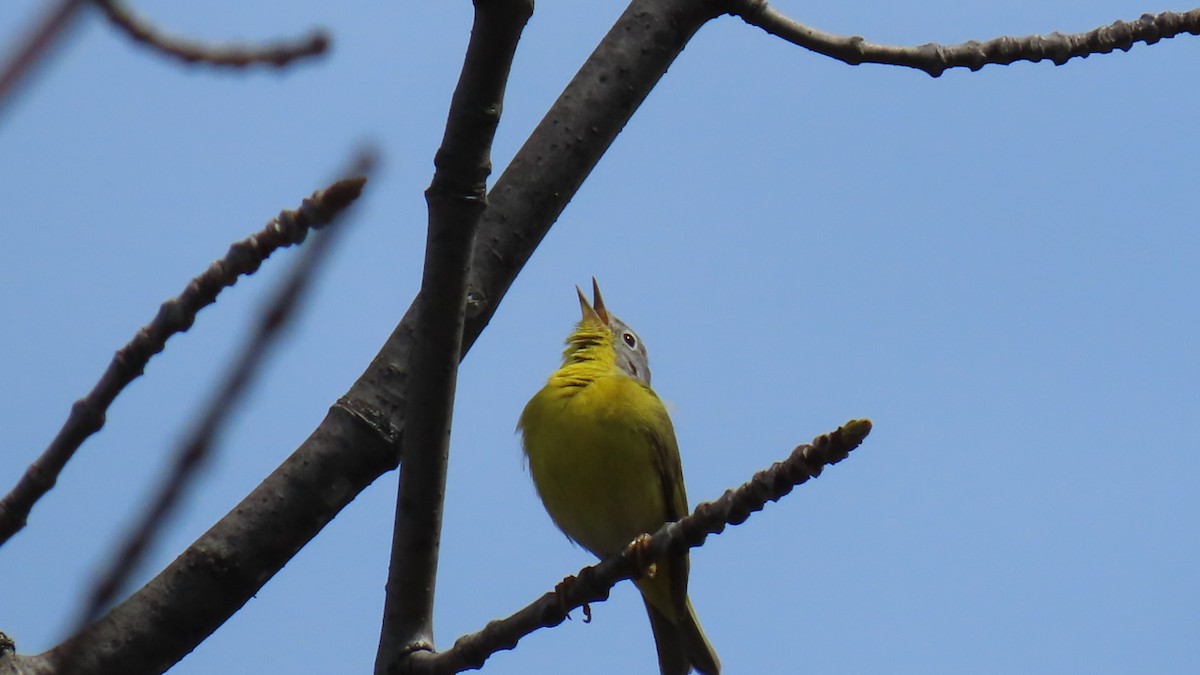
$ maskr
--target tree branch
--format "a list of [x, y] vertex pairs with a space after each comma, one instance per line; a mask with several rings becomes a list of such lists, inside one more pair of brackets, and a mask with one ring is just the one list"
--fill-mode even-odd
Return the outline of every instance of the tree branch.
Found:
[[488, 623], [483, 630], [459, 638], [451, 649], [435, 654], [422, 655], [415, 671], [424, 675], [439, 675], [480, 668], [496, 651], [513, 649], [520, 639], [536, 630], [559, 625], [571, 610], [606, 600], [612, 587], [621, 580], [640, 577], [648, 565], [704, 543], [708, 535], [721, 533], [727, 525], [739, 525], [770, 502], [779, 500], [797, 486], [820, 475], [824, 467], [841, 461], [865, 439], [872, 427], [870, 420], [850, 420], [833, 432], [819, 436], [810, 443], [798, 446], [785, 460], [757, 473], [747, 482], [735, 489], [726, 491], [717, 501], [699, 503], [692, 514], [660, 528], [648, 541], [635, 543], [617, 555], [585, 568], [513, 615]]
[[[113, 560], [94, 586], [82, 608], [71, 634], [78, 635], [123, 590], [128, 578], [136, 568], [210, 455], [218, 437], [255, 376], [261, 371], [267, 356], [295, 315], [297, 306], [310, 289], [319, 267], [327, 258], [336, 234], [344, 228], [323, 229], [304, 250], [302, 257], [294, 263], [286, 279], [261, 311], [254, 331], [227, 373], [223, 382], [207, 404], [194, 427], [176, 452], [175, 461], [166, 479]], [[55, 666], [60, 672], [71, 672], [71, 663], [86, 641], [71, 640], [69, 649], [59, 653], [62, 659]], [[334, 187], [349, 184], [351, 190], [359, 193], [366, 180], [365, 176], [336, 182]], [[354, 174], [368, 172], [373, 160], [364, 154], [355, 164]], [[334, 216], [345, 215], [342, 208]]]
[[533, 0], [475, 0], [475, 19], [462, 70], [452, 101], [442, 144], [435, 157], [435, 175], [426, 193], [429, 221], [423, 279], [417, 305], [416, 337], [411, 363], [411, 387], [405, 414], [407, 422], [401, 445], [404, 468], [400, 476], [380, 644], [374, 671], [381, 675], [397, 671], [414, 650], [433, 650], [433, 609], [457, 368], [461, 354], [467, 279], [473, 244], [481, 216], [487, 205], [487, 178], [491, 172], [490, 151], [501, 113], [505, 89], [518, 41], [533, 11]]
[[27, 33], [25, 41], [16, 49], [11, 57], [0, 69], [0, 112], [11, 97], [18, 84], [48, 52], [76, 16], [79, 8], [86, 0], [62, 0], [59, 4], [47, 10], [41, 22]]
[[330, 38], [323, 30], [314, 30], [303, 38], [259, 46], [212, 46], [163, 33], [117, 0], [92, 0], [103, 11], [110, 22], [134, 40], [166, 56], [188, 63], [204, 63], [214, 66], [243, 68], [264, 63], [280, 69], [300, 59], [322, 55], [328, 50]]
[[[213, 47], [163, 34], [114, 0], [92, 0], [106, 15], [111, 22], [135, 40], [159, 52], [188, 63], [202, 62], [217, 66], [242, 67], [265, 63], [281, 68], [296, 60], [325, 53], [329, 46], [329, 38], [324, 32], [318, 30], [299, 40], [256, 47]], [[11, 97], [17, 85], [51, 48], [67, 27], [78, 15], [78, 10], [87, 0], [62, 0], [59, 4], [47, 11], [40, 23], [28, 32], [26, 39], [0, 68], [0, 113]]]
[[169, 338], [190, 328], [200, 310], [214, 302], [221, 291], [235, 284], [240, 276], [253, 274], [275, 250], [303, 242], [309, 231], [324, 227], [361, 194], [366, 178], [349, 178], [337, 182], [305, 199], [299, 209], [283, 211], [258, 232], [232, 245], [224, 257], [212, 263], [204, 273], [193, 279], [179, 296], [163, 303], [154, 319], [140, 330], [129, 343], [117, 351], [101, 378], [87, 395], [75, 402], [66, 421], [46, 450], [28, 468], [17, 484], [0, 502], [0, 547], [24, 526], [35, 503], [52, 488], [64, 467], [85, 440], [103, 427], [107, 409], [126, 386], [142, 374], [149, 360], [163, 350]]
[[766, 0], [728, 0], [728, 11], [747, 22], [794, 44], [852, 65], [867, 63], [904, 66], [924, 71], [932, 77], [938, 77], [950, 68], [963, 67], [975, 71], [989, 64], [1008, 65], [1018, 61], [1038, 62], [1047, 59], [1060, 66], [1072, 58], [1084, 58], [1093, 54], [1107, 54], [1117, 49], [1128, 51], [1137, 41], [1150, 44], [1185, 33], [1200, 35], [1200, 9], [1179, 13], [1144, 14], [1133, 22], [1118, 21], [1084, 33], [999, 37], [983, 42], [972, 41], [948, 47], [931, 43], [918, 46], [896, 46], [871, 43], [861, 37], [836, 35], [796, 22], [771, 7]]

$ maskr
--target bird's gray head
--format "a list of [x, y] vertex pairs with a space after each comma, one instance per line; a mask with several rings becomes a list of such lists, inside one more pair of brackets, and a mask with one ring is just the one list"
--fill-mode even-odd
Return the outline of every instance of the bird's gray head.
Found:
[[591, 315], [609, 328], [613, 335], [613, 347], [616, 357], [616, 365], [631, 377], [649, 386], [651, 378], [646, 347], [635, 331], [610, 313], [606, 308], [595, 278], [593, 278], [593, 303], [589, 304], [581, 291], [577, 289], [582, 311], [585, 319]]

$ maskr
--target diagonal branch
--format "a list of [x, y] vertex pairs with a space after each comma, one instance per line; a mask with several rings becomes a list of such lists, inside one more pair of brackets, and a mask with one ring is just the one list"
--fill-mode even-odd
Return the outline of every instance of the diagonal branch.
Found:
[[56, 6], [46, 10], [45, 15], [37, 26], [28, 31], [22, 43], [5, 63], [0, 64], [0, 112], [11, 97], [17, 86], [21, 81], [50, 50], [76, 17], [78, 9], [84, 4], [85, 0], [61, 0]]
[[[284, 282], [261, 312], [254, 330], [226, 375], [225, 379], [204, 408], [196, 424], [179, 448], [167, 477], [113, 560], [94, 586], [81, 611], [71, 632], [77, 634], [98, 616], [122, 590], [136, 568], [210, 455], [217, 440], [253, 379], [261, 371], [267, 356], [277, 343], [287, 325], [292, 322], [301, 299], [309, 292], [318, 268], [328, 257], [335, 235], [344, 231], [343, 227], [323, 230], [304, 250], [302, 257], [296, 261]], [[369, 156], [362, 156], [355, 163], [354, 174], [364, 174], [374, 162]], [[335, 185], [349, 185], [351, 190], [360, 191], [366, 181], [365, 176], [341, 181]], [[69, 664], [76, 652], [68, 651], [57, 665], [64, 672], [70, 672]], [[86, 643], [74, 642], [77, 648]], [[344, 209], [336, 213], [344, 216]]]
[[852, 65], [867, 63], [904, 66], [924, 71], [932, 77], [938, 77], [950, 68], [963, 67], [976, 71], [989, 64], [1007, 65], [1020, 61], [1037, 62], [1050, 59], [1055, 65], [1062, 65], [1072, 58], [1084, 58], [1093, 54], [1105, 54], [1117, 50], [1127, 51], [1137, 42], [1151, 44], [1186, 33], [1200, 36], [1200, 8], [1185, 13], [1167, 12], [1143, 15], [1133, 22], [1118, 21], [1083, 33], [1000, 37], [983, 42], [973, 41], [951, 46], [929, 43], [918, 46], [896, 46], [871, 43], [859, 36], [845, 36], [828, 33], [792, 20], [770, 6], [766, 0], [728, 0], [729, 13], [740, 17], [747, 22], [794, 44]]
[[500, 118], [506, 84], [519, 39], [533, 11], [533, 0], [475, 0], [475, 19], [462, 70], [452, 101], [442, 144], [435, 157], [435, 175], [426, 193], [429, 221], [423, 278], [417, 305], [416, 340], [412, 353], [410, 393], [404, 419], [408, 421], [400, 448], [405, 466], [400, 476], [380, 644], [374, 671], [380, 675], [397, 671], [415, 650], [433, 650], [433, 609], [457, 368], [461, 356], [468, 273], [476, 232], [487, 203], [487, 178], [491, 172], [491, 147]]
[[298, 60], [323, 54], [328, 50], [330, 39], [323, 30], [314, 30], [304, 37], [290, 41], [256, 46], [213, 46], [165, 34], [117, 0], [92, 0], [104, 13], [110, 22], [123, 31], [133, 40], [169, 57], [188, 63], [205, 63], [213, 66], [236, 67], [241, 68], [261, 64], [282, 68]]
[[701, 546], [709, 534], [720, 534], [727, 525], [739, 525], [770, 501], [777, 501], [797, 486], [820, 475], [824, 467], [841, 461], [865, 439], [873, 427], [868, 419], [850, 420], [833, 432], [819, 436], [810, 443], [798, 446], [785, 460], [755, 474], [751, 480], [732, 490], [727, 490], [717, 501], [700, 503], [690, 515], [660, 528], [647, 542], [636, 542], [621, 553], [584, 569], [518, 612], [504, 619], [493, 621], [480, 631], [459, 638], [451, 649], [419, 659], [417, 672], [430, 675], [451, 673], [480, 668], [489, 657], [498, 651], [514, 648], [521, 638], [538, 629], [556, 626], [566, 618], [569, 611], [592, 603], [606, 600], [611, 589], [618, 581], [639, 577], [648, 565], [685, 549]]
[[212, 263], [206, 271], [192, 280], [180, 295], [163, 303], [154, 319], [140, 330], [131, 341], [117, 351], [101, 378], [87, 395], [75, 402], [66, 421], [46, 450], [28, 468], [17, 484], [0, 502], [0, 547], [25, 525], [28, 516], [35, 503], [52, 488], [64, 467], [85, 440], [103, 427], [107, 409], [126, 386], [142, 374], [149, 360], [163, 350], [169, 338], [190, 328], [200, 310], [214, 302], [220, 292], [236, 283], [240, 276], [253, 274], [275, 250], [303, 242], [309, 231], [324, 227], [360, 195], [365, 179], [351, 178], [339, 181], [305, 199], [299, 209], [283, 211], [257, 233], [232, 245], [224, 257]]

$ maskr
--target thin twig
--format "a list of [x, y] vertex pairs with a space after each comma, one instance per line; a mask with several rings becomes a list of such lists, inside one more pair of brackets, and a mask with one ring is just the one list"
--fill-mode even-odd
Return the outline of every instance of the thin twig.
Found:
[[192, 280], [179, 296], [163, 303], [156, 317], [139, 331], [129, 343], [117, 351], [102, 377], [87, 395], [75, 402], [64, 425], [40, 457], [31, 464], [17, 484], [0, 502], [0, 546], [25, 526], [29, 513], [38, 500], [54, 486], [61, 471], [83, 442], [103, 426], [108, 407], [127, 385], [142, 374], [148, 361], [163, 349], [170, 336], [190, 329], [199, 310], [213, 303], [220, 292], [236, 283], [240, 276], [252, 274], [276, 250], [304, 241], [309, 231], [323, 227], [360, 195], [366, 178], [357, 177], [338, 181], [306, 199], [298, 210], [285, 210], [254, 235], [233, 244], [223, 259], [213, 262], [205, 272]]
[[[198, 474], [199, 469], [210, 456], [218, 438], [255, 376], [261, 371], [267, 356], [278, 341], [284, 329], [295, 316], [297, 307], [310, 289], [319, 266], [326, 260], [335, 236], [346, 228], [329, 228], [318, 234], [303, 252], [280, 287], [259, 314], [257, 325], [216, 392], [205, 406], [197, 422], [179, 447], [169, 474], [111, 563], [94, 586], [79, 615], [72, 634], [78, 634], [99, 615], [124, 587], [131, 575]], [[335, 187], [351, 181], [356, 184], [352, 192], [359, 193], [367, 178], [360, 176], [337, 182]], [[372, 161], [365, 155], [356, 162], [355, 173], [360, 174], [368, 170]], [[62, 672], [69, 672], [70, 653], [58, 664]], [[335, 219], [345, 214], [343, 209], [334, 214]]]
[[1105, 54], [1117, 50], [1128, 51], [1137, 41], [1150, 44], [1185, 33], [1200, 35], [1200, 8], [1185, 13], [1167, 12], [1147, 14], [1132, 22], [1119, 21], [1082, 33], [999, 37], [983, 42], [973, 41], [951, 46], [929, 43], [918, 46], [899, 46], [875, 44], [861, 37], [831, 34], [795, 21], [774, 9], [764, 0], [728, 0], [731, 14], [742, 17], [745, 21], [794, 44], [852, 65], [867, 63], [904, 66], [924, 71], [932, 77], [938, 77], [950, 68], [963, 67], [975, 71], [989, 64], [1008, 65], [1018, 61], [1037, 62], [1050, 59], [1055, 65], [1062, 65], [1072, 58], [1084, 58], [1093, 54]]
[[691, 514], [674, 523], [665, 525], [647, 541], [584, 569], [535, 601], [507, 618], [490, 622], [480, 631], [459, 638], [450, 649], [440, 653], [421, 655], [413, 671], [425, 675], [452, 673], [479, 668], [496, 651], [513, 649], [520, 639], [536, 630], [559, 625], [571, 610], [606, 600], [612, 587], [619, 581], [639, 577], [647, 565], [688, 549], [701, 546], [709, 535], [722, 533], [726, 526], [740, 524], [770, 501], [776, 501], [804, 482], [820, 475], [824, 467], [841, 461], [865, 439], [872, 427], [870, 420], [851, 420], [836, 430], [795, 448], [787, 459], [755, 474], [752, 479], [735, 489], [726, 491], [717, 501], [700, 503]]
[[85, 0], [64, 0], [56, 6], [47, 11], [38, 26], [29, 31], [25, 40], [20, 47], [15, 50], [12, 56], [0, 69], [0, 113], [15, 90], [17, 85], [39, 60], [47, 54], [55, 42], [63, 33]]
[[169, 57], [188, 63], [202, 63], [215, 66], [242, 68], [262, 64], [282, 68], [300, 59], [322, 55], [328, 50], [330, 39], [326, 32], [318, 29], [299, 39], [258, 46], [241, 46], [233, 45], [219, 46], [207, 45], [180, 37], [165, 34], [117, 0], [93, 0], [103, 11], [111, 23], [123, 31], [133, 40]]

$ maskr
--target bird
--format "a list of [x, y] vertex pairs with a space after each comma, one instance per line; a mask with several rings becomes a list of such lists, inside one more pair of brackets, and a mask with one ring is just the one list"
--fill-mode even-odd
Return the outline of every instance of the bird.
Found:
[[[634, 540], [686, 515], [688, 506], [675, 430], [664, 404], [651, 387], [648, 353], [639, 335], [608, 311], [594, 277], [592, 304], [577, 286], [582, 318], [567, 339], [561, 365], [524, 407], [517, 426], [534, 486], [553, 522], [566, 536], [601, 559], [620, 553]], [[652, 627], [661, 675], [685, 675], [693, 670], [705, 675], [719, 675], [721, 663], [697, 619], [688, 595], [689, 557], [686, 550], [655, 565], [637, 581]]]

